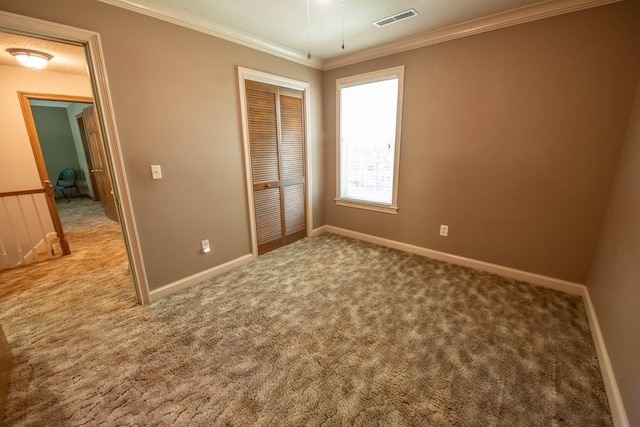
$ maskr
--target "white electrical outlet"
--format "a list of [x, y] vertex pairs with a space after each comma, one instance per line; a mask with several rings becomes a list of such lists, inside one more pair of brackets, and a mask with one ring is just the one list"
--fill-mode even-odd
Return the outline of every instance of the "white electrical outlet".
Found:
[[206, 239], [201, 241], [201, 250], [203, 254], [206, 254], [210, 252], [211, 248], [210, 249], [210, 244], [208, 239]]
[[440, 228], [440, 236], [448, 237], [448, 225], [441, 225]]
[[152, 179], [156, 180], [157, 179], [162, 179], [162, 175], [161, 166], [159, 165], [152, 165], [150, 166], [151, 170]]

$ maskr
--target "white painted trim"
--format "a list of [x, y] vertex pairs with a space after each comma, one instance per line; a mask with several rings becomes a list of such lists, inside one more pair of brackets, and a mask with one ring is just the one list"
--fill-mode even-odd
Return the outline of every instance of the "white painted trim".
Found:
[[585, 286], [583, 297], [589, 324], [598, 358], [601, 372], [603, 379], [614, 426], [619, 427], [629, 427], [629, 422], [617, 382], [615, 376], [595, 310], [587, 288]]
[[[405, 67], [403, 65], [340, 78], [336, 80], [336, 196], [334, 200], [338, 206], [357, 208], [391, 214], [397, 214], [398, 208], [398, 195], [400, 168], [401, 135], [403, 112], [404, 74]], [[391, 204], [386, 206], [372, 202], [342, 198], [341, 186], [342, 182], [341, 176], [342, 132], [342, 89], [365, 84], [378, 82], [393, 79], [398, 79], [397, 94], [394, 162], [392, 196]]]
[[253, 254], [247, 254], [225, 263], [209, 269], [181, 279], [157, 289], [152, 290], [150, 293], [150, 299], [152, 303], [160, 299], [203, 282], [219, 275], [246, 264], [254, 260]]
[[302, 91], [304, 98], [304, 117], [306, 165], [305, 177], [306, 219], [307, 236], [309, 237], [313, 226], [311, 189], [312, 185], [311, 154], [309, 137], [310, 109], [310, 83], [242, 67], [238, 67], [238, 78], [243, 138], [243, 145], [245, 172], [245, 177], [247, 193], [251, 232], [252, 251], [254, 258], [258, 256], [258, 249], [254, 199], [253, 198], [253, 185], [247, 110], [245, 84], [246, 80], [255, 81]]
[[254, 260], [258, 255], [258, 249], [255, 210], [255, 204], [253, 194], [251, 160], [249, 141], [249, 135], [247, 111], [246, 99], [245, 80], [242, 67], [238, 67], [238, 78], [241, 116], [243, 139], [243, 149], [245, 172], [245, 178], [247, 202], [248, 207], [252, 254]]
[[250, 80], [283, 87], [301, 91], [310, 90], [310, 83], [301, 81], [286, 77], [242, 67], [238, 67], [239, 75], [245, 79], [243, 80]]
[[327, 232], [326, 229], [327, 226], [321, 226], [317, 228], [312, 230], [308, 237], [316, 237], [321, 235]]
[[556, 1], [543, 1], [539, 3], [468, 21], [396, 41], [324, 61], [322, 70], [330, 70], [361, 62], [444, 42], [520, 24], [617, 2], [623, 0], [558, 0]]
[[585, 287], [584, 285], [550, 277], [524, 271], [482, 261], [455, 255], [426, 248], [353, 231], [332, 226], [325, 226], [325, 231], [331, 233], [340, 235], [422, 256], [491, 273], [559, 291], [565, 292], [574, 295], [583, 295]]
[[182, 8], [160, 5], [155, 2], [147, 0], [98, 0], [104, 3], [148, 16], [203, 33], [288, 60], [310, 67], [318, 69], [322, 68], [321, 58], [307, 59], [307, 52], [301, 52], [265, 39], [262, 39], [245, 32], [239, 31], [213, 19], [207, 18]]
[[[312, 185], [313, 181], [312, 158], [311, 145], [309, 129], [311, 121], [311, 96], [310, 85], [308, 82], [303, 92], [304, 100], [304, 134], [305, 144], [304, 148], [305, 152], [305, 194], [306, 210], [305, 214], [307, 235], [308, 238], [313, 228], [313, 210]], [[316, 144], [320, 144], [320, 142], [316, 140]]]
[[[350, 201], [346, 199], [335, 198], [334, 200], [337, 206], [347, 207], [361, 209], [378, 212], [390, 214], [397, 214], [399, 208], [396, 206], [385, 206], [379, 205], [363, 202], [354, 201]], [[337, 172], [339, 175], [339, 168], [337, 168]]]
[[150, 302], [149, 295], [149, 289], [136, 222], [133, 210], [128, 181], [125, 172], [125, 166], [117, 129], [104, 58], [101, 46], [100, 37], [97, 32], [87, 41], [88, 49], [87, 57], [92, 71], [96, 105], [98, 109], [98, 115], [102, 120], [103, 131], [106, 137], [105, 145], [108, 162], [112, 172], [112, 179], [115, 185], [113, 190], [121, 220], [125, 241], [132, 266], [132, 270], [138, 301], [143, 304]]
[[143, 304], [149, 302], [149, 291], [139, 238], [132, 206], [116, 124], [115, 116], [112, 104], [104, 59], [99, 34], [95, 32], [6, 12], [0, 10], [0, 29], [29, 36], [53, 38], [60, 41], [79, 43], [87, 46], [87, 56], [94, 93], [94, 99], [105, 137], [105, 149], [107, 153], [109, 166], [114, 184], [113, 188], [120, 216], [136, 293], [139, 302]]

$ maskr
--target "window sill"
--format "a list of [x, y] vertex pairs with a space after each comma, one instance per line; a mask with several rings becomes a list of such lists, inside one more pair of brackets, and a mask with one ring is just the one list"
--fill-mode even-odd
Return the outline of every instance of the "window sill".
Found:
[[391, 214], [397, 214], [399, 208], [397, 206], [393, 206], [379, 205], [362, 202], [346, 200], [342, 199], [336, 198], [336, 205], [341, 206], [361, 209], [379, 212]]

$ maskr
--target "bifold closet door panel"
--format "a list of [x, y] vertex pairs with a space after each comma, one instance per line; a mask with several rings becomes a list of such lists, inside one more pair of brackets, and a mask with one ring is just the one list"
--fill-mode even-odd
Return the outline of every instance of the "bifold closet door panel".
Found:
[[277, 240], [280, 241], [284, 238], [282, 231], [281, 198], [280, 188], [271, 188], [254, 192], [257, 235], [258, 245], [261, 246]]
[[[283, 186], [285, 226], [285, 236], [290, 237], [296, 236], [301, 238], [306, 236], [305, 204], [305, 174], [304, 113], [302, 92], [283, 89], [280, 89], [280, 116], [282, 145], [282, 152], [281, 159], [283, 175]], [[292, 239], [288, 239], [287, 243]]]

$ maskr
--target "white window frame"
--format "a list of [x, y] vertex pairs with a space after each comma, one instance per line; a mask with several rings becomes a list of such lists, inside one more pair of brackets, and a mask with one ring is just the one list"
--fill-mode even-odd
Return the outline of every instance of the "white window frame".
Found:
[[[397, 214], [398, 209], [398, 190], [402, 118], [402, 114], [404, 79], [404, 65], [391, 68], [342, 78], [336, 79], [336, 192], [335, 205], [363, 209], [392, 214]], [[398, 93], [396, 115], [396, 137], [394, 159], [394, 165], [392, 199], [391, 205], [363, 202], [365, 201], [346, 199], [341, 198], [341, 89], [343, 88], [392, 79], [393, 78], [398, 78]]]

